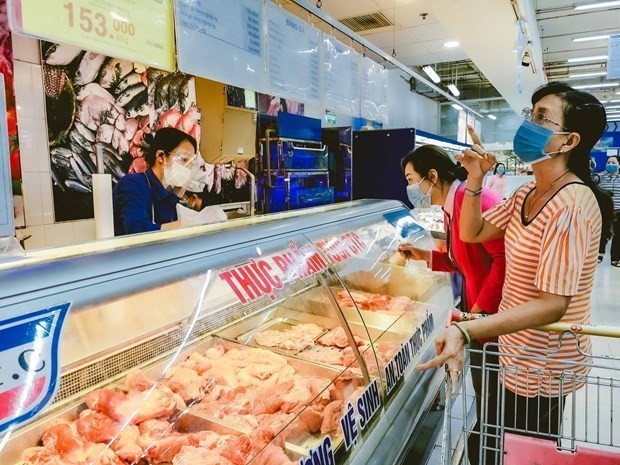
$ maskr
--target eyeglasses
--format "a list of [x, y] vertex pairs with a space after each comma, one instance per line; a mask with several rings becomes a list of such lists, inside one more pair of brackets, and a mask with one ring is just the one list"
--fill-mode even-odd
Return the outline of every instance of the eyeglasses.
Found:
[[533, 113], [531, 108], [524, 108], [521, 113], [521, 117], [524, 119], [529, 120], [534, 123], [543, 126], [544, 123], [551, 124], [557, 126], [562, 129], [567, 130], [563, 126], [556, 122], [547, 118], [544, 114], [540, 113]]
[[186, 165], [190, 165], [194, 163], [197, 159], [197, 158], [196, 154], [184, 152], [175, 152], [171, 154], [172, 162], [177, 162]]

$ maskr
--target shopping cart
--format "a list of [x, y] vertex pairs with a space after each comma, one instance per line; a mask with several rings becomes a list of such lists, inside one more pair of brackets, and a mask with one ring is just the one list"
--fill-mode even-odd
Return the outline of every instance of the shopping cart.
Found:
[[[464, 421], [459, 449], [452, 453], [451, 409], [453, 395], [460, 391], [465, 420], [474, 392], [468, 382], [459, 382], [460, 386], [453, 386], [448, 372], [445, 381], [445, 405], [441, 460], [442, 465], [468, 464], [468, 437], [475, 437], [474, 443], [479, 443], [477, 457], [480, 465], [620, 465], [620, 426], [614, 424], [614, 417], [620, 409], [620, 358], [583, 352], [579, 335], [597, 336], [607, 338], [620, 338], [620, 328], [613, 327], [572, 325], [557, 323], [538, 329], [559, 334], [558, 346], [546, 351], [494, 343], [487, 343], [481, 352], [469, 348], [463, 373], [482, 369], [481, 419], [478, 432], [474, 422]], [[560, 397], [539, 397], [524, 404], [522, 398], [516, 398], [503, 384], [507, 381], [519, 381], [519, 385], [540, 391], [553, 386]], [[573, 342], [585, 360], [578, 363], [560, 358], [562, 347]], [[515, 368], [515, 361], [527, 362], [528, 368]], [[482, 360], [482, 364], [471, 364], [472, 358]]]

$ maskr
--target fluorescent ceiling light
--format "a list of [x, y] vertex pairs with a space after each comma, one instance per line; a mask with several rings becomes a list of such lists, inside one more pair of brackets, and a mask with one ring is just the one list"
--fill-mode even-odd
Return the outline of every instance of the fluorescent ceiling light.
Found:
[[614, 99], [607, 102], [608, 103], [620, 103], [620, 99]]
[[464, 110], [463, 107], [457, 104], [454, 103], [450, 105], [455, 109], [459, 111], [463, 111]]
[[448, 84], [448, 88], [453, 95], [457, 97], [460, 95], [460, 92], [457, 87], [453, 84]]
[[434, 83], [438, 83], [442, 80], [441, 79], [434, 69], [430, 66], [427, 66], [429, 65], [423, 67], [423, 71], [429, 76]]
[[607, 83], [603, 83], [586, 85], [576, 86], [572, 87], [575, 89], [591, 89], [598, 88], [615, 87], [620, 85], [620, 82], [609, 82]]
[[598, 40], [607, 40], [609, 37], [609, 35], [603, 35], [599, 36], [595, 36], [576, 38], [572, 39], [572, 42], [576, 43], [580, 42], [584, 42]]
[[611, 7], [620, 6], [620, 1], [608, 1], [604, 2], [601, 2], [593, 3], [578, 5], [574, 7], [574, 10], [586, 10]]
[[603, 71], [599, 72], [583, 73], [576, 74], [572, 74], [567, 77], [570, 79], [580, 79], [598, 76], [602, 76], [607, 75], [607, 72]]
[[570, 63], [575, 63], [591, 61], [600, 61], [607, 60], [608, 56], [606, 55], [597, 55], [599, 56], [579, 57], [575, 58], [571, 58], [567, 60]]
[[605, 106], [606, 110], [620, 110], [620, 105], [614, 105], [606, 107]]
[[486, 116], [490, 119], [495, 120], [498, 118], [496, 116], [492, 115], [488, 115]]
[[461, 44], [457, 41], [449, 41], [445, 43], [444, 42], [444, 47], [449, 48], [454, 48], [459, 46]]

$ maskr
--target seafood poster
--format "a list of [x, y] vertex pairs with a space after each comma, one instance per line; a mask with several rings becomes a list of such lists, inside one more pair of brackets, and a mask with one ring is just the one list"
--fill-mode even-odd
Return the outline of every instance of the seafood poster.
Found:
[[5, 81], [5, 87], [4, 91], [6, 100], [7, 124], [10, 149], [10, 163], [14, 210], [14, 223], [16, 227], [21, 227], [25, 226], [25, 217], [23, 207], [23, 200], [21, 188], [21, 170], [18, 137], [16, 111], [13, 82], [14, 74], [11, 33], [9, 27], [7, 13], [7, 5], [5, 0], [0, 0], [0, 73], [4, 75]]
[[70, 45], [42, 42], [42, 60], [53, 187], [55, 222], [93, 218], [92, 174], [96, 172], [95, 144], [101, 143], [104, 151], [105, 172], [111, 174], [114, 183], [128, 172], [143, 172], [148, 168], [140, 146], [143, 134], [165, 126], [174, 126], [200, 139], [199, 113], [196, 108], [192, 77], [181, 73], [168, 73], [139, 64], [86, 51]]

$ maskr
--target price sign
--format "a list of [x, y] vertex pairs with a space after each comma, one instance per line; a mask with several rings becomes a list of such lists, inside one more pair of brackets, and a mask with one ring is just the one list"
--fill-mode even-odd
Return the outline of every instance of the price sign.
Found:
[[188, 74], [202, 77], [243, 88], [262, 92], [266, 91], [266, 73], [263, 30], [263, 6], [261, 0], [176, 0], [176, 30], [180, 70]]
[[172, 0], [9, 0], [11, 28], [17, 32], [56, 42], [70, 44], [105, 55], [139, 62], [170, 71], [175, 70], [175, 57]]
[[323, 58], [324, 64], [323, 73], [324, 103], [327, 108], [350, 115], [359, 116], [360, 112], [360, 80], [359, 75], [360, 55], [351, 48], [343, 44], [337, 40], [324, 34], [323, 39]]
[[320, 53], [321, 49], [321, 36], [320, 32], [307, 23], [288, 13], [282, 8], [272, 3], [268, 3], [268, 46], [269, 54], [268, 59], [269, 81], [270, 93], [283, 97], [305, 102], [320, 104], [320, 87], [321, 65]]
[[64, 304], [59, 306], [27, 314], [19, 317], [0, 320], [0, 358], [2, 362], [0, 369], [0, 433], [13, 428], [34, 418], [52, 401], [58, 384], [59, 372], [59, 342], [64, 320], [70, 304]]

